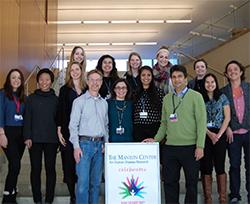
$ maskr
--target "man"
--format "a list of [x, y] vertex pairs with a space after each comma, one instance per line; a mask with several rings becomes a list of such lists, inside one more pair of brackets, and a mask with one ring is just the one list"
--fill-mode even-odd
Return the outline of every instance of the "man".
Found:
[[201, 94], [193, 90], [187, 88], [187, 73], [186, 68], [180, 65], [175, 65], [171, 68], [170, 75], [174, 89], [174, 93], [170, 93], [165, 96], [163, 102], [161, 125], [154, 139], [146, 139], [145, 142], [150, 142], [155, 141], [159, 142], [165, 138], [166, 142], [162, 150], [162, 156], [163, 172], [165, 195], [165, 199], [166, 203], [179, 203], [179, 187], [180, 171], [183, 167], [186, 183], [186, 190], [185, 203], [197, 203], [197, 187], [199, 168], [199, 160], [203, 157], [203, 153], [206, 131], [206, 108]]
[[76, 191], [76, 204], [99, 204], [99, 195], [101, 178], [103, 166], [103, 143], [108, 141], [108, 103], [99, 95], [99, 91], [102, 84], [102, 74], [96, 70], [92, 70], [87, 75], [87, 80], [88, 90], [86, 93], [74, 100], [72, 108], [71, 117], [69, 126], [70, 134], [70, 140], [74, 148], [74, 156], [76, 163], [76, 173], [78, 177]]

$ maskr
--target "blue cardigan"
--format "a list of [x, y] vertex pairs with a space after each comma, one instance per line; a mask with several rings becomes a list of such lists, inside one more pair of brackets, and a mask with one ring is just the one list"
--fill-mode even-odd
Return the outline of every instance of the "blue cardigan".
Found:
[[[23, 120], [15, 120], [14, 115], [15, 117], [16, 111], [16, 106], [14, 100], [10, 100], [5, 94], [3, 90], [1, 90], [0, 93], [0, 127], [4, 128], [6, 126], [23, 126]], [[23, 116], [25, 107], [24, 103], [21, 103], [20, 109], [20, 113], [19, 114]]]
[[234, 105], [233, 97], [232, 92], [232, 88], [230, 83], [221, 89], [221, 90], [227, 97], [230, 103], [231, 115], [231, 120], [229, 125], [233, 131], [238, 129], [243, 128], [249, 130], [250, 130], [250, 83], [249, 83], [242, 81], [241, 83], [241, 87], [243, 90], [245, 106], [245, 110], [242, 124], [240, 124], [238, 119]]

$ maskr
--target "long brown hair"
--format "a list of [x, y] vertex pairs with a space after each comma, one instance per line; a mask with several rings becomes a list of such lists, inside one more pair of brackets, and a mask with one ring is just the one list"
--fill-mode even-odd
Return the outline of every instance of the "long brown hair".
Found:
[[130, 61], [132, 57], [133, 56], [137, 56], [140, 60], [140, 66], [139, 64], [138, 71], [142, 65], [142, 60], [140, 55], [138, 54], [140, 53], [135, 52], [131, 52], [128, 58], [128, 72], [126, 72], [130, 75], [132, 75], [132, 70], [130, 65]]
[[77, 49], [81, 49], [83, 53], [84, 57], [83, 55], [83, 61], [80, 63], [82, 68], [82, 70], [85, 74], [86, 68], [86, 55], [85, 51], [82, 47], [78, 46], [75, 46], [72, 51], [70, 57], [70, 59], [69, 64], [73, 62], [74, 60], [75, 62], [74, 57], [74, 55]]
[[73, 80], [70, 73], [71, 72], [71, 68], [73, 64], [78, 65], [82, 72], [81, 74], [80, 81], [80, 86], [82, 90], [86, 87], [86, 82], [84, 76], [84, 72], [82, 67], [80, 63], [75, 61], [74, 61], [70, 63], [66, 71], [66, 83], [68, 87], [73, 88], [74, 88]]
[[22, 70], [16, 69], [11, 69], [7, 75], [6, 80], [3, 87], [5, 95], [11, 100], [13, 100], [13, 87], [11, 86], [11, 82], [10, 77], [11, 79], [11, 74], [14, 72], [18, 72], [20, 75], [21, 79], [21, 83], [19, 87], [17, 89], [16, 93], [20, 100], [20, 102], [24, 102], [25, 101], [24, 86], [24, 77], [22, 72], [20, 71]]

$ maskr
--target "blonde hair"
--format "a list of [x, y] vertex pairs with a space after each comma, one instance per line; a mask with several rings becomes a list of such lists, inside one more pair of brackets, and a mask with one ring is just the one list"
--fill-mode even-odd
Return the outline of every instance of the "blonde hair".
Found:
[[156, 53], [156, 57], [158, 57], [158, 55], [162, 52], [168, 52], [169, 54], [169, 48], [166, 46], [161, 46]]
[[69, 63], [68, 67], [66, 71], [66, 83], [68, 87], [73, 88], [74, 88], [73, 80], [70, 73], [71, 71], [72, 64], [73, 65], [75, 64], [78, 65], [82, 72], [81, 74], [80, 81], [80, 85], [81, 89], [84, 89], [86, 87], [86, 83], [83, 69], [80, 63], [75, 61], [74, 61], [70, 63]]

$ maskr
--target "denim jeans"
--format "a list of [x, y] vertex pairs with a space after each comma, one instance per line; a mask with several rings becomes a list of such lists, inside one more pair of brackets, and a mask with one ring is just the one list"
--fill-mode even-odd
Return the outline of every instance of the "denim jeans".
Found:
[[244, 153], [245, 171], [246, 189], [248, 193], [248, 201], [250, 201], [249, 187], [250, 183], [249, 179], [250, 179], [249, 173], [250, 175], [249, 167], [250, 163], [249, 162], [250, 157], [249, 156], [250, 152], [249, 151], [250, 135], [250, 131], [249, 131], [245, 134], [234, 134], [233, 141], [233, 143], [229, 144], [228, 149], [229, 158], [230, 166], [229, 174], [230, 178], [230, 197], [232, 198], [236, 197], [236, 198], [240, 199], [240, 185], [241, 181], [240, 170], [241, 163], [242, 149], [243, 148]]
[[80, 141], [80, 147], [82, 151], [83, 155], [82, 156], [79, 163], [76, 164], [76, 172], [78, 179], [77, 178], [76, 197], [76, 204], [98, 204], [99, 202], [99, 197], [101, 178], [103, 167], [103, 157], [102, 148], [103, 142], [101, 141]]

